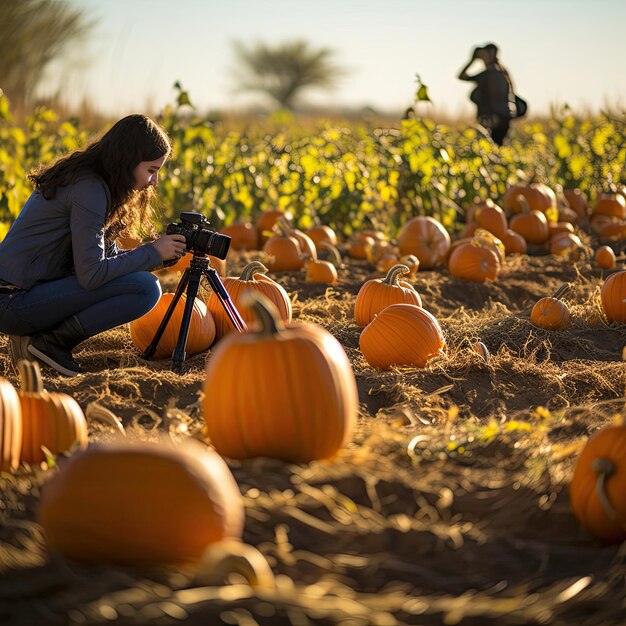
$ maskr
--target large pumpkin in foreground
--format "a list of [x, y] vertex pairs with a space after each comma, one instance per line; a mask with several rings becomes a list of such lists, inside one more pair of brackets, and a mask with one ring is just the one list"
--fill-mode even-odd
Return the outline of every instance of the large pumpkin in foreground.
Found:
[[219, 455], [199, 443], [180, 446], [162, 443], [122, 443], [97, 444], [69, 458], [43, 487], [38, 517], [49, 549], [72, 559], [95, 563], [107, 562], [125, 565], [147, 565], [192, 560], [200, 557], [207, 546], [227, 538], [240, 538], [243, 530], [244, 510], [239, 489], [227, 465]]
[[601, 301], [604, 312], [609, 321], [614, 322], [626, 323], [626, 270], [612, 273], [603, 283], [601, 289]]
[[441, 354], [445, 347], [445, 340], [440, 325], [434, 316], [424, 309], [412, 304], [393, 304], [384, 309], [361, 333], [359, 343], [361, 351], [366, 360], [373, 368], [388, 369], [392, 366], [406, 366], [425, 367], [430, 359]]
[[243, 334], [231, 333], [220, 341], [208, 360], [204, 388], [204, 432], [219, 453], [227, 457], [241, 459], [262, 456], [294, 462], [304, 462], [333, 456], [349, 440], [356, 421], [358, 402], [356, 382], [349, 360], [340, 343], [327, 330], [312, 324], [283, 324], [272, 304], [260, 294], [251, 293], [248, 305], [252, 307], [257, 318], [257, 325]]
[[608, 541], [621, 541], [626, 539], [626, 425], [604, 428], [590, 437], [577, 460], [569, 489], [571, 507], [580, 524], [595, 536]]
[[[216, 334], [215, 322], [205, 303], [196, 296], [189, 324], [186, 346], [186, 355], [192, 355], [205, 351], [211, 346]], [[143, 316], [129, 323], [132, 342], [140, 352], [144, 352], [152, 341], [174, 297], [174, 293], [164, 293], [155, 307]], [[186, 295], [182, 294], [175, 307], [160, 339], [152, 359], [158, 360], [171, 357], [177, 343], [183, 317], [186, 300]]]

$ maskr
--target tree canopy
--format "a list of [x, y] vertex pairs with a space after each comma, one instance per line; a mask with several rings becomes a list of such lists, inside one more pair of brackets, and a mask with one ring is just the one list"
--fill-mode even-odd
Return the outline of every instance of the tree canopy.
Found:
[[274, 47], [259, 43], [247, 47], [239, 42], [234, 42], [235, 50], [240, 66], [240, 71], [235, 76], [239, 91], [254, 91], [266, 94], [281, 108], [291, 109], [295, 108], [303, 92], [313, 88], [330, 89], [335, 86], [337, 79], [345, 73], [344, 69], [332, 62], [333, 51], [327, 48], [313, 49], [307, 42], [300, 40], [278, 44]]
[[72, 7], [67, 3], [60, 0], [1, 0], [0, 5], [0, 87], [15, 107], [20, 108], [32, 98], [36, 87], [40, 84], [51, 61], [58, 59], [62, 52], [78, 42], [91, 28], [93, 23], [87, 20], [84, 10]]

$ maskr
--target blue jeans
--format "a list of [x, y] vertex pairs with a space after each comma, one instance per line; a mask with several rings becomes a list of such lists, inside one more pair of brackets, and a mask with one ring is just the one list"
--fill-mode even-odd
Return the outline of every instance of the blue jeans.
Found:
[[152, 309], [158, 303], [161, 293], [161, 288], [157, 277], [150, 272], [141, 271], [128, 274], [113, 280], [94, 290], [87, 290], [81, 287], [76, 277], [72, 276], [35, 285], [31, 289], [12, 294], [0, 294], [0, 332], [13, 335], [32, 335], [37, 332], [51, 328], [73, 316], [77, 318], [86, 334], [92, 336], [138, 318]]

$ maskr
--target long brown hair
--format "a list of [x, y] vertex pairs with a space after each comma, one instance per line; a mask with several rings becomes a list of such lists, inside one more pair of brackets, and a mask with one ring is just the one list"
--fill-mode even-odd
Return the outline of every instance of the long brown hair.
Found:
[[111, 200], [105, 218], [105, 237], [113, 240], [117, 235], [136, 233], [152, 223], [152, 203], [154, 192], [152, 186], [140, 191], [134, 190], [135, 180], [133, 173], [136, 166], [143, 161], [154, 161], [170, 154], [171, 144], [165, 130], [149, 118], [138, 113], [120, 119], [99, 139], [83, 150], [78, 150], [48, 166], [41, 166], [33, 170], [28, 177], [38, 191], [46, 198], [53, 198], [58, 188], [70, 184], [84, 173], [94, 173], [103, 179], [109, 189]]

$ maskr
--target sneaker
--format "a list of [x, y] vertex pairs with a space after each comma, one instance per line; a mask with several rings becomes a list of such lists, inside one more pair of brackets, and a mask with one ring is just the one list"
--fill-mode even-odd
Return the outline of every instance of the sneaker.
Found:
[[17, 363], [21, 360], [25, 359], [28, 360], [32, 360], [32, 357], [28, 350], [28, 347], [32, 338], [27, 335], [20, 336], [18, 335], [9, 335], [9, 353], [14, 366], [17, 367]]
[[85, 372], [73, 358], [70, 351], [48, 341], [44, 335], [37, 335], [31, 338], [31, 342], [28, 346], [28, 352], [39, 360], [66, 376], [72, 377]]

